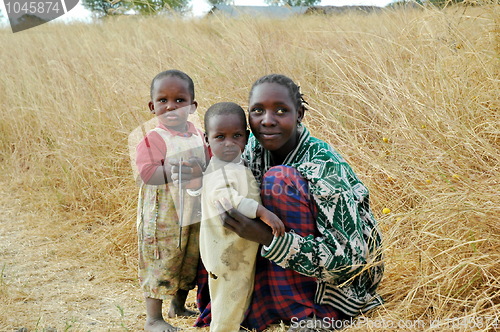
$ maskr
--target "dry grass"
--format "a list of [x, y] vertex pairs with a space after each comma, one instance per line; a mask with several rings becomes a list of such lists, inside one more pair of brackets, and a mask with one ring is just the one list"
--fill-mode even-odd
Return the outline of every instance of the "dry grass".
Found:
[[[144, 319], [144, 309], [136, 278], [135, 209], [137, 189], [131, 174], [127, 143], [128, 133], [150, 117], [147, 107], [149, 82], [158, 71], [176, 67], [189, 73], [195, 81], [200, 114], [215, 101], [230, 100], [246, 105], [249, 88], [256, 78], [272, 72], [283, 73], [300, 82], [310, 106], [306, 121], [315, 136], [325, 139], [345, 156], [371, 191], [372, 205], [385, 236], [386, 274], [379, 290], [387, 304], [370, 314], [371, 322], [352, 330], [393, 330], [381, 323], [418, 322], [425, 331], [465, 330], [474, 326], [463, 320], [447, 326], [452, 318], [471, 319], [481, 331], [493, 330], [500, 314], [500, 203], [499, 195], [500, 147], [500, 5], [446, 10], [414, 10], [330, 17], [302, 17], [288, 20], [218, 19], [187, 21], [158, 18], [123, 18], [92, 25], [45, 25], [16, 34], [0, 29], [0, 40], [4, 50], [0, 56], [1, 83], [0, 158], [2, 193], [0, 303], [0, 330], [10, 331], [18, 326], [41, 331], [49, 327], [71, 331], [140, 330]], [[193, 320], [174, 321], [187, 328]], [[274, 326], [269, 331], [285, 331], [284, 327]], [[393, 211], [388, 215], [380, 212], [386, 207]]]

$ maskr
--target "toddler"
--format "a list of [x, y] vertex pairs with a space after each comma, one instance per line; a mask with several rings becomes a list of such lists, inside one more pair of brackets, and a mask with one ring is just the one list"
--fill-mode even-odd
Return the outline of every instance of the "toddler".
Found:
[[235, 233], [225, 229], [222, 225], [219, 216], [218, 203], [228, 210], [233, 207], [251, 219], [259, 218], [271, 227], [274, 235], [279, 236], [286, 230], [280, 219], [261, 204], [260, 197], [260, 190], [251, 171], [244, 166], [240, 157], [249, 136], [244, 110], [238, 105], [230, 102], [223, 102], [210, 106], [205, 115], [205, 135], [213, 156], [203, 176], [202, 196], [202, 218], [200, 236], [200, 251], [202, 260], [209, 275], [209, 288], [212, 310], [212, 320], [210, 326], [211, 332], [239, 331], [245, 312], [249, 305], [253, 288], [256, 257], [259, 244], [241, 238]]

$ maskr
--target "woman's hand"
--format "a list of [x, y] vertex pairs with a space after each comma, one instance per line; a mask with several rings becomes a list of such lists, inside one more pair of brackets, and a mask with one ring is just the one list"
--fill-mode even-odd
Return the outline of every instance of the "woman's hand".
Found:
[[234, 232], [241, 237], [251, 241], [259, 243], [267, 246], [272, 242], [273, 236], [271, 228], [258, 219], [255, 220], [248, 218], [232, 207], [227, 210], [218, 202], [215, 202], [216, 206], [219, 211], [223, 226]]

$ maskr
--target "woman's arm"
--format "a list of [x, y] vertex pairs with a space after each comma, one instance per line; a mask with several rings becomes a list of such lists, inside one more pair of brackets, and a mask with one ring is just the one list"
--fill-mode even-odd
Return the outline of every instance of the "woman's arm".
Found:
[[[223, 226], [234, 231], [241, 237], [270, 247], [263, 251], [263, 256], [271, 260], [283, 268], [291, 269], [304, 275], [314, 277], [320, 280], [334, 280], [340, 283], [346, 281], [358, 273], [368, 261], [370, 256], [376, 256], [376, 253], [367, 253], [368, 248], [363, 238], [362, 232], [359, 228], [361, 216], [347, 212], [349, 210], [354, 212], [352, 200], [341, 194], [336, 198], [330, 197], [333, 201], [337, 201], [337, 212], [343, 211], [343, 217], [338, 224], [325, 227], [328, 221], [318, 223], [321, 236], [316, 237], [312, 234], [304, 237], [292, 232], [287, 232], [281, 237], [273, 237], [269, 228], [261, 222], [257, 222], [240, 215], [237, 211], [231, 210], [227, 213], [221, 208]], [[377, 234], [369, 234], [375, 237]]]

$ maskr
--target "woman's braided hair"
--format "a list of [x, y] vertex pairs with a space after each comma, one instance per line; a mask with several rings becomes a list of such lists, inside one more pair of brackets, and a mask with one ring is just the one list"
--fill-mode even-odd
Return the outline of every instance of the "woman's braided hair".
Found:
[[302, 105], [306, 111], [305, 105], [309, 105], [308, 104], [303, 97], [303, 95], [300, 91], [300, 88], [293, 80], [286, 76], [281, 74], [270, 74], [260, 78], [253, 84], [250, 92], [249, 99], [251, 99], [253, 92], [254, 88], [259, 85], [265, 83], [276, 83], [281, 85], [287, 88], [290, 96], [295, 105], [296, 109], [299, 109]]

